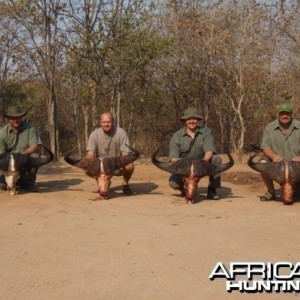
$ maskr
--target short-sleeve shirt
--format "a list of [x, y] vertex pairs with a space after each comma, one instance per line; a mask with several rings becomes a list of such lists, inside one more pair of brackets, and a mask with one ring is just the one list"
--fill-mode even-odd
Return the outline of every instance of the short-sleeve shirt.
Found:
[[119, 127], [114, 127], [110, 133], [105, 133], [101, 127], [94, 130], [90, 135], [87, 146], [87, 151], [90, 151], [96, 153], [97, 157], [111, 157], [120, 156], [122, 152], [130, 152], [129, 148], [125, 145], [130, 145], [128, 136], [125, 130]]
[[175, 132], [171, 138], [169, 147], [170, 149], [169, 154], [169, 158], [183, 158], [185, 157], [202, 159], [207, 151], [211, 151], [216, 154], [216, 148], [214, 143], [214, 139], [211, 131], [208, 127], [204, 126], [202, 127], [198, 127], [194, 137], [194, 139], [188, 134], [185, 127], [182, 128]]
[[41, 143], [39, 135], [35, 127], [31, 123], [27, 122], [22, 122], [20, 130], [16, 133], [13, 129], [9, 123], [0, 129], [0, 154], [5, 153], [20, 153], [29, 147], [33, 145], [37, 145]]
[[289, 128], [287, 135], [283, 133], [278, 120], [276, 120], [268, 124], [265, 129], [263, 135], [261, 147], [262, 149], [269, 148], [279, 155], [285, 160], [289, 161], [296, 156], [300, 156], [300, 121], [293, 119]]

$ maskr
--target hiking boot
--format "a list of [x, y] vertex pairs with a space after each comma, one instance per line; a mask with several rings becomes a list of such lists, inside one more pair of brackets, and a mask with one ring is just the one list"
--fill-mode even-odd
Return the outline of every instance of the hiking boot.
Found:
[[132, 195], [133, 193], [133, 192], [130, 187], [129, 185], [123, 185], [122, 188], [123, 194], [126, 195]]
[[263, 196], [260, 196], [260, 201], [269, 201], [276, 200], [276, 198], [275, 191], [271, 192], [270, 191], [266, 192]]
[[207, 194], [207, 198], [213, 200], [218, 200], [220, 199], [217, 193], [216, 188], [209, 186], [208, 189]]
[[0, 190], [5, 191], [7, 191], [7, 184], [5, 183], [0, 183]]

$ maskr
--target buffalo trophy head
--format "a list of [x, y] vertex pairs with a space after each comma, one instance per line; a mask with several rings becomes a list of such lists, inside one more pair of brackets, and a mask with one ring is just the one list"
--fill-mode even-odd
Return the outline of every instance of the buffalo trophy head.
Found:
[[88, 159], [85, 157], [73, 156], [71, 155], [79, 149], [76, 148], [69, 152], [64, 156], [64, 160], [69, 164], [76, 167], [84, 170], [86, 174], [91, 177], [96, 179], [99, 189], [99, 195], [100, 199], [108, 199], [108, 194], [111, 183], [111, 178], [114, 174], [114, 172], [119, 170], [125, 166], [135, 161], [139, 156], [139, 151], [127, 145], [130, 151], [127, 156], [108, 157]]
[[225, 163], [221, 164], [213, 164], [202, 159], [186, 158], [182, 158], [173, 163], [169, 162], [159, 161], [156, 157], [159, 151], [159, 149], [152, 154], [152, 161], [155, 166], [169, 173], [181, 175], [183, 177], [185, 193], [185, 203], [194, 203], [195, 198], [198, 185], [198, 181], [205, 176], [213, 176], [217, 174], [221, 173], [227, 170], [233, 166], [234, 161], [231, 155], [227, 154], [229, 161]]
[[268, 161], [270, 162], [255, 162], [255, 158], [259, 155], [255, 154], [248, 159], [248, 163], [249, 167], [258, 172], [265, 175], [267, 177], [276, 182], [280, 185], [281, 189], [281, 195], [283, 204], [287, 205], [291, 205], [293, 202], [293, 198], [296, 186], [296, 183], [300, 181], [300, 163], [295, 161], [291, 161], [285, 162], [287, 161], [274, 162]]
[[37, 168], [43, 165], [47, 164], [53, 160], [54, 156], [52, 152], [48, 148], [41, 144], [42, 150], [42, 155], [38, 155], [34, 156], [29, 154], [15, 153], [4, 153], [0, 155], [0, 169], [5, 177], [8, 192], [12, 195], [15, 195], [17, 192], [16, 186], [21, 174], [28, 172], [33, 168]]

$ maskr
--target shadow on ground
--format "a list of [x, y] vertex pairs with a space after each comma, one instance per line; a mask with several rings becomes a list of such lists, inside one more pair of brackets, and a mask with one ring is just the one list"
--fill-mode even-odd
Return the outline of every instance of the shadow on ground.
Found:
[[62, 180], [53, 180], [41, 182], [37, 182], [38, 184], [40, 194], [41, 193], [45, 193], [61, 191], [65, 190], [80, 191], [84, 189], [80, 188], [70, 188], [76, 186], [82, 183], [84, 181], [81, 179], [64, 179]]
[[[158, 185], [154, 183], [150, 182], [144, 182], [142, 183], [130, 183], [130, 186], [133, 192], [133, 194], [129, 196], [132, 197], [141, 195], [145, 195], [150, 193], [158, 187]], [[124, 197], [124, 195], [122, 191], [122, 185], [117, 185], [119, 186], [114, 186], [110, 188], [109, 193], [109, 199], [121, 197]], [[93, 193], [98, 194], [98, 191], [94, 190]]]

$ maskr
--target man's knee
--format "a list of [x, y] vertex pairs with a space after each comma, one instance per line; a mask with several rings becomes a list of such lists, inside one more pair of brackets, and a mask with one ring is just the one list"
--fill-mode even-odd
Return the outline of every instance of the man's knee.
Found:
[[180, 186], [177, 182], [173, 181], [169, 181], [169, 185], [171, 188], [177, 190], [175, 189], [179, 189], [183, 186], [181, 184]]
[[171, 188], [177, 190], [175, 189], [180, 189], [184, 186], [182, 176], [176, 174], [172, 174], [169, 179], [169, 185]]
[[223, 164], [222, 163], [222, 159], [219, 155], [215, 154], [212, 156], [211, 163], [217, 165]]
[[135, 164], [131, 163], [127, 165], [122, 168], [122, 172], [125, 173], [132, 173], [134, 170], [134, 165]]

